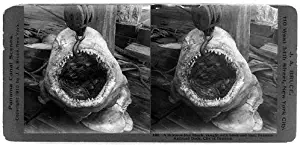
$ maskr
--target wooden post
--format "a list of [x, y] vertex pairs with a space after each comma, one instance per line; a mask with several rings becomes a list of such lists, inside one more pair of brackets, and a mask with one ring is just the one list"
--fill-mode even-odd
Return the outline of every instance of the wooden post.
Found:
[[248, 5], [221, 5], [222, 15], [222, 17], [219, 26], [231, 34], [231, 35], [235, 41], [238, 49], [245, 59], [248, 60], [249, 55], [250, 37], [250, 20], [251, 16], [250, 6]]
[[98, 31], [103, 37], [106, 42], [109, 49], [112, 53], [114, 53], [115, 45], [115, 38], [116, 20], [116, 5], [93, 5], [94, 11], [94, 17], [89, 25], [91, 27]]

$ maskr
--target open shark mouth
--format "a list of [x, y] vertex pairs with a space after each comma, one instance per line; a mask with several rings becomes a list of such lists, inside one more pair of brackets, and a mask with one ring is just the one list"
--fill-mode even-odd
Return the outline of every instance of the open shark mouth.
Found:
[[233, 63], [232, 59], [227, 56], [219, 51], [211, 50], [207, 52], [202, 56], [198, 55], [194, 56], [188, 64], [190, 68], [190, 73], [188, 73], [188, 81], [192, 90], [196, 93], [198, 97], [200, 97], [205, 100], [219, 100], [226, 96], [232, 87], [236, 80], [237, 66]]
[[106, 42], [98, 31], [91, 28], [87, 27], [82, 38], [77, 39], [75, 31], [67, 28], [60, 32], [53, 43], [51, 53], [45, 73], [45, 76], [43, 80], [40, 84], [41, 94], [38, 100], [42, 103], [45, 103], [51, 100], [64, 110], [76, 123], [80, 122], [84, 125], [93, 130], [101, 132], [113, 133], [117, 133], [125, 131], [131, 131], [133, 127], [133, 123], [131, 117], [126, 111], [127, 107], [132, 101], [130, 97], [130, 91], [128, 87], [128, 82], [126, 78], [123, 74], [118, 62], [114, 57], [108, 48]]
[[77, 51], [76, 56], [71, 55], [65, 56], [61, 62], [60, 62], [58, 66], [62, 68], [60, 74], [58, 74], [58, 81], [60, 86], [63, 91], [65, 91], [69, 98], [77, 100], [91, 100], [97, 97], [103, 88], [108, 79], [108, 66], [102, 61], [100, 56], [87, 49], [82, 49]]
[[202, 31], [195, 28], [186, 35], [184, 40], [181, 45], [181, 50], [179, 59], [176, 67], [176, 71], [171, 86], [171, 95], [168, 99], [172, 102], [182, 100], [189, 106], [206, 122], [212, 121], [212, 123], [221, 129], [233, 132], [249, 132], [261, 130], [263, 122], [257, 110], [259, 105], [263, 102], [261, 87], [256, 77], [252, 73], [246, 61], [237, 48], [235, 42], [228, 32], [216, 26], [210, 37], [205, 36]]
[[179, 78], [181, 82], [180, 88], [183, 92], [189, 99], [192, 102], [197, 106], [208, 107], [218, 106], [222, 106], [231, 102], [234, 98], [240, 89], [244, 78], [240, 64], [231, 54], [227, 54], [226, 51], [219, 48], [213, 48], [207, 48], [201, 53], [200, 51], [195, 53], [187, 59], [186, 59], [182, 68], [179, 72]]

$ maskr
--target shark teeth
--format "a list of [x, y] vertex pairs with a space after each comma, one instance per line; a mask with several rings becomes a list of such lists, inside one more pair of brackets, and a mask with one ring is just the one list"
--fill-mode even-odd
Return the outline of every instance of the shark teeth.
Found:
[[[96, 51], [88, 49], [77, 49], [76, 52], [77, 54], [84, 53], [90, 55], [96, 55], [96, 59], [98, 63], [100, 63], [104, 62], [104, 60], [101, 56], [100, 57]], [[61, 61], [57, 64], [59, 67], [62, 67], [66, 64], [67, 60], [68, 60], [73, 58], [73, 54], [71, 52], [71, 54], [64, 56]]]
[[76, 99], [73, 98], [74, 101], [77, 102], [86, 101], [91, 102], [95, 100], [95, 98], [88, 98], [84, 100]]
[[222, 52], [218, 50], [211, 49], [207, 51], [210, 53], [213, 53], [219, 55], [224, 55], [225, 56], [225, 60], [229, 63], [233, 63], [233, 59], [227, 55]]
[[217, 101], [220, 101], [222, 99], [218, 97], [213, 100]]
[[[232, 58], [220, 51], [219, 50], [211, 49], [207, 50], [206, 48], [205, 53], [213, 53], [220, 56], [220, 55], [224, 55], [225, 56], [225, 60], [229, 63], [235, 68], [237, 68], [236, 64], [234, 63]], [[197, 54], [190, 59], [187, 63], [188, 67], [192, 67], [197, 59], [202, 56], [201, 55], [199, 52], [198, 54]]]
[[188, 66], [191, 67], [193, 66], [196, 60], [197, 59], [202, 56], [201, 55], [199, 52], [198, 54], [191, 59], [188, 63]]
[[232, 62], [232, 59], [227, 56], [225, 56], [226, 61], [228, 62]]

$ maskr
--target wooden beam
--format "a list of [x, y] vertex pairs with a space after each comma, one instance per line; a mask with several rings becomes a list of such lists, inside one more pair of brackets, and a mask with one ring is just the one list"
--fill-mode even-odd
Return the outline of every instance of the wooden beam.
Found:
[[235, 41], [238, 49], [247, 61], [249, 56], [248, 54], [249, 52], [250, 36], [250, 6], [248, 5], [221, 5], [222, 16], [221, 19], [219, 26], [231, 34], [231, 35]]
[[250, 33], [253, 34], [262, 36], [267, 37], [272, 37], [275, 32], [278, 29], [274, 27], [273, 26], [264, 24], [256, 23], [251, 23], [250, 26]]
[[253, 34], [250, 34], [250, 43], [251, 45], [256, 47], [259, 48], [263, 46], [268, 43], [275, 43], [273, 40], [273, 38], [270, 38], [266, 37]]
[[150, 47], [145, 46], [140, 44], [135, 43], [131, 43], [133, 44], [128, 45], [125, 49], [126, 54], [129, 56], [136, 58], [142, 62], [149, 62], [149, 63], [151, 62], [150, 55]]
[[113, 54], [115, 47], [115, 39], [116, 21], [116, 9], [117, 11], [116, 5], [93, 5], [94, 11], [94, 17], [89, 25], [91, 27], [98, 31], [103, 37], [106, 42], [109, 49]]

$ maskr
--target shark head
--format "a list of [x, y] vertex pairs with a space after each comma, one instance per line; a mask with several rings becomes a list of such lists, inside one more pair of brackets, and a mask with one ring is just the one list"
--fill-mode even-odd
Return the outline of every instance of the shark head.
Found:
[[101, 132], [114, 133], [132, 130], [133, 124], [132, 119], [126, 111], [127, 107], [132, 101], [130, 97], [130, 91], [127, 85], [127, 79], [122, 73], [120, 66], [108, 48], [106, 43], [99, 32], [87, 26], [79, 44], [75, 31], [67, 28], [60, 32], [53, 42], [51, 53], [45, 73], [44, 80], [40, 83], [41, 95], [39, 99], [41, 103], [51, 100], [57, 104], [76, 122], [81, 122], [90, 129]]
[[[219, 127], [225, 130], [237, 132], [241, 131], [251, 131], [254, 127], [255, 121], [261, 122], [261, 118], [253, 119], [254, 114], [258, 114], [256, 111], [258, 107], [263, 101], [261, 88], [255, 76], [252, 74], [247, 62], [237, 48], [235, 42], [229, 34], [224, 30], [218, 27], [215, 27], [209, 41], [205, 41], [206, 37], [203, 32], [197, 29], [190, 31], [180, 45], [181, 50], [171, 88], [171, 95], [173, 99], [177, 98], [182, 100], [188, 104], [201, 116], [204, 121], [211, 121]], [[237, 123], [240, 118], [238, 117], [236, 112], [242, 112], [240, 111], [235, 111], [235, 113], [229, 113], [245, 104], [249, 105], [246, 110], [246, 112], [250, 112], [245, 116], [254, 120], [251, 125], [246, 123], [241, 125]], [[223, 115], [224, 113], [231, 114], [226, 116], [235, 116], [235, 120], [228, 121], [226, 117], [221, 119], [218, 117]], [[161, 47], [179, 49], [178, 44], [168, 44]], [[263, 123], [260, 123], [257, 128], [261, 127]], [[235, 128], [235, 126], [239, 126], [239, 128]], [[215, 121], [217, 117], [219, 120]]]
[[202, 31], [195, 29], [190, 32], [185, 39], [177, 67], [176, 76], [180, 83], [180, 92], [198, 107], [210, 107], [223, 106], [232, 102], [243, 87], [246, 80], [251, 80], [252, 76], [251, 72], [246, 61], [240, 53], [237, 48], [234, 41], [228, 33], [217, 26], [212, 34], [212, 38], [204, 49], [204, 51], [200, 50], [204, 40], [204, 35]]
[[89, 27], [87, 27], [84, 34], [84, 38], [75, 50], [73, 48], [76, 42], [76, 33], [68, 28], [62, 31], [56, 38], [52, 46], [52, 49], [45, 75], [44, 83], [47, 90], [56, 101], [70, 108], [98, 108], [98, 110], [103, 107], [115, 97], [112, 96], [117, 96], [116, 94], [121, 86], [127, 83], [126, 79], [123, 75], [119, 66], [118, 63], [109, 50], [105, 41], [97, 31]]

